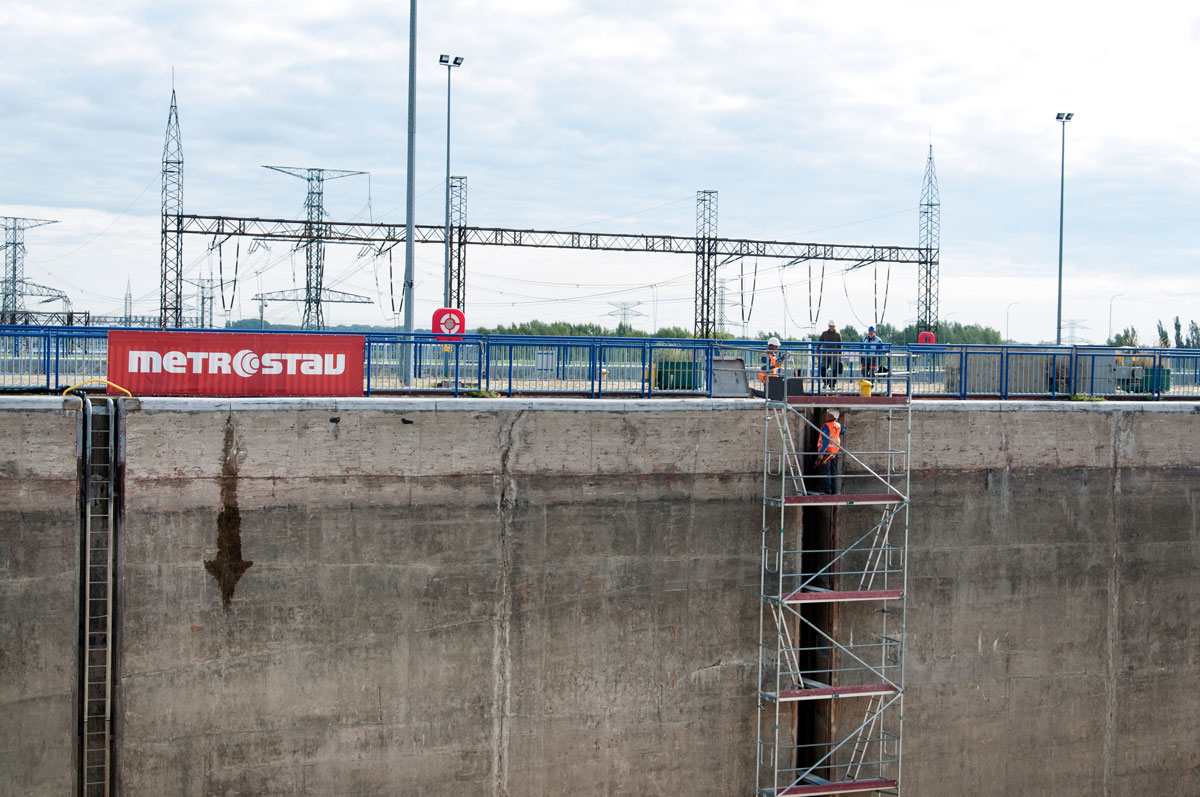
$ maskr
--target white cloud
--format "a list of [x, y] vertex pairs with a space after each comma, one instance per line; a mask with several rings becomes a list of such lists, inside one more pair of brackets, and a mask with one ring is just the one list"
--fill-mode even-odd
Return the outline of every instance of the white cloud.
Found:
[[[454, 76], [453, 173], [469, 175], [471, 224], [546, 228], [612, 218], [588, 229], [691, 235], [695, 224], [692, 202], [669, 204], [702, 188], [719, 189], [722, 235], [914, 245], [925, 149], [934, 142], [943, 200], [942, 308], [956, 319], [1002, 325], [1000, 299], [1011, 295], [1013, 329], [1043, 327], [1057, 287], [1043, 275], [1057, 266], [1059, 110], [1078, 114], [1067, 129], [1066, 266], [1072, 315], [1107, 319], [1109, 297], [1142, 327], [1198, 306], [1188, 289], [1198, 253], [1193, 230], [1200, 193], [1200, 111], [1186, 99], [1200, 60], [1200, 26], [1189, 3], [1156, 3], [1124, 15], [1073, 4], [1018, 2], [996, 7], [951, 3], [680, 2], [644, 3], [554, 0], [513, 4], [450, 0], [419, 9], [417, 220], [441, 221], [446, 74], [435, 62], [440, 51], [466, 57]], [[0, 7], [0, 119], [6, 132], [0, 213], [63, 219], [28, 237], [30, 278], [81, 290], [75, 304], [100, 306], [124, 291], [109, 276], [129, 272], [137, 296], [157, 295], [158, 185], [138, 197], [158, 173], [173, 66], [180, 100], [187, 212], [276, 216], [302, 213], [304, 183], [262, 171], [261, 164], [370, 170], [372, 211], [403, 218], [407, 74], [407, 4], [394, 2], [205, 4], [118, 2], [91, 6], [53, 0]], [[519, 279], [649, 282], [691, 270], [688, 262], [658, 264], [652, 257], [479, 249], [469, 256], [470, 267]], [[480, 278], [476, 315], [490, 323], [569, 311], [581, 320], [606, 320], [606, 301], [506, 306], [496, 279]], [[875, 290], [857, 275], [827, 283], [823, 306], [848, 317], [873, 313]], [[620, 300], [657, 301], [661, 322], [691, 326], [691, 285], [686, 280]], [[331, 247], [329, 277], [376, 297], [375, 268]], [[328, 186], [326, 206], [334, 219], [367, 214], [366, 184], [349, 180]], [[784, 328], [783, 291], [762, 291], [751, 328]], [[256, 291], [291, 287], [290, 256], [277, 247]], [[440, 254], [421, 253], [423, 308], [438, 298]], [[892, 311], [904, 314], [915, 293], [915, 275], [893, 273]], [[202, 241], [187, 240], [186, 262], [195, 276], [211, 268]], [[808, 319], [807, 288], [790, 287], [791, 326]], [[567, 285], [545, 292], [581, 296]], [[334, 318], [361, 311], [336, 306]]]

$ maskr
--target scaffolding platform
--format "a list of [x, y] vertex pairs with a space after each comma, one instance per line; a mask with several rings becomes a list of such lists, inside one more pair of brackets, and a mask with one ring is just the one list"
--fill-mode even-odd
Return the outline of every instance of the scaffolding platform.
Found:
[[[906, 396], [834, 395], [792, 395], [765, 401], [764, 442], [756, 795], [900, 794], [910, 470], [911, 404]], [[820, 451], [822, 410], [840, 409], [841, 441], [832, 485], [813, 471]]]
[[773, 791], [765, 791], [760, 793], [775, 795], [782, 797], [818, 797], [822, 795], [834, 795], [886, 791], [895, 790], [898, 781], [886, 779], [874, 779], [872, 780], [792, 786]]
[[[815, 505], [838, 506], [865, 505], [893, 505], [903, 503], [905, 499], [904, 495], [891, 494], [817, 494], [784, 496], [782, 502], [788, 505]], [[769, 505], [779, 506], [779, 499], [765, 499]]]
[[808, 588], [796, 591], [783, 597], [781, 601], [788, 604], [866, 601], [899, 599], [904, 595], [901, 589], [883, 590], [843, 591], [824, 590], [819, 588]]

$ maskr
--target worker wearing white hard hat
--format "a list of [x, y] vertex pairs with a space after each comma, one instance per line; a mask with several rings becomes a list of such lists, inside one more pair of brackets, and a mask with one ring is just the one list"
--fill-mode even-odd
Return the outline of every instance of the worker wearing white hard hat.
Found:
[[767, 341], [767, 350], [760, 356], [760, 368], [757, 379], [762, 383], [761, 390], [751, 390], [756, 395], [765, 395], [766, 383], [769, 377], [780, 376], [784, 357], [784, 353], [780, 350], [781, 342], [777, 336], [770, 336]]

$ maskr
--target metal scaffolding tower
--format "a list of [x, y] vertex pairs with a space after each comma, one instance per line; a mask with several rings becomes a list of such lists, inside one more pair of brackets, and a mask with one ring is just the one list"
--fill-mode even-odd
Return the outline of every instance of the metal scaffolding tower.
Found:
[[[760, 795], [829, 795], [853, 793], [900, 794], [911, 405], [907, 396], [784, 396], [783, 390], [769, 391], [765, 410], [756, 793]], [[814, 462], [820, 434], [821, 412], [830, 407], [842, 407], [841, 490], [828, 495], [805, 469]]]
[[466, 261], [467, 176], [451, 176], [449, 187], [449, 229], [450, 306], [465, 311]]
[[4, 275], [0, 293], [0, 323], [13, 324], [26, 322], [25, 297], [42, 297], [42, 302], [62, 301], [65, 311], [70, 311], [70, 300], [63, 291], [29, 282], [24, 278], [24, 261], [26, 249], [24, 239], [25, 230], [56, 223], [52, 220], [11, 217], [0, 217], [5, 232], [4, 249]]
[[[317, 168], [304, 168], [273, 166], [263, 167], [307, 180], [307, 192], [305, 206], [307, 215], [303, 240], [298, 244], [306, 250], [306, 284], [302, 326], [306, 329], [324, 329], [323, 301], [339, 301], [327, 294], [323, 286], [323, 280], [326, 233], [326, 225], [323, 198], [323, 187], [326, 180], [366, 174], [362, 171], [332, 170]], [[356, 297], [365, 301], [365, 297]]]
[[175, 91], [173, 87], [162, 159], [161, 275], [160, 288], [160, 328], [178, 328], [183, 326], [182, 228], [183, 157]]
[[696, 262], [695, 285], [695, 320], [694, 337], [698, 339], [714, 338], [717, 330], [716, 274], [718, 249], [716, 243], [718, 227], [717, 220], [718, 199], [716, 190], [702, 190], [697, 192], [697, 218], [695, 248]]
[[937, 331], [939, 312], [938, 303], [939, 283], [940, 235], [940, 200], [931, 143], [930, 145], [923, 183], [920, 205], [920, 215], [919, 246], [921, 257], [918, 267], [918, 298], [917, 331]]

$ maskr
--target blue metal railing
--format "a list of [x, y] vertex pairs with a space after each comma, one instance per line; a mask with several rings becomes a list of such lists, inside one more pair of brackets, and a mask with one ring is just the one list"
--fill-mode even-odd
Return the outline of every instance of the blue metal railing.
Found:
[[[469, 335], [456, 342], [441, 342], [427, 334], [365, 333], [364, 394], [405, 393], [455, 395], [484, 390], [504, 395], [640, 396], [712, 396], [716, 363], [740, 358], [751, 386], [758, 387], [763, 341], [700, 341], [688, 339], [613, 338]], [[858, 344], [786, 343], [782, 348], [782, 373], [800, 379], [803, 391], [814, 394], [859, 392], [859, 381], [870, 381], [874, 392], [920, 397], [1062, 399], [1074, 396], [1154, 399], [1200, 399], [1200, 350], [1048, 346], [919, 345], [870, 348]], [[0, 326], [0, 392], [55, 392], [107, 373], [107, 328]], [[304, 334], [267, 330], [263, 334]]]

